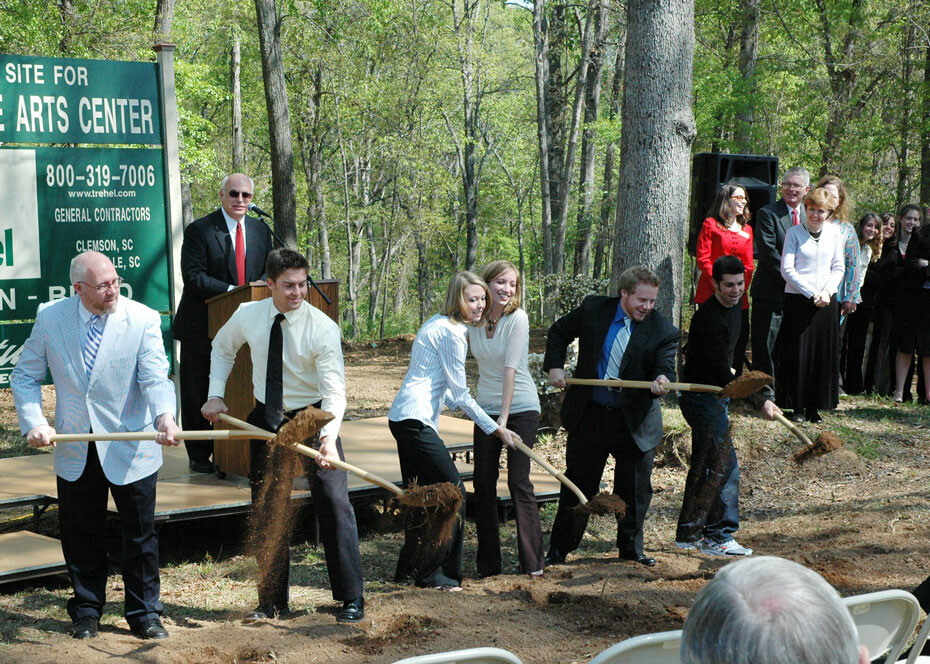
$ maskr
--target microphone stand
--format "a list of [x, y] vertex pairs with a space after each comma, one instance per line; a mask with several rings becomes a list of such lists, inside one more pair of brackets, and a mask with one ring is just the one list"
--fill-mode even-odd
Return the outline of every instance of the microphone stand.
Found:
[[[281, 248], [285, 248], [286, 244], [280, 236], [275, 231], [272, 226], [267, 223], [263, 217], [264, 215], [260, 214], [255, 210], [249, 210], [256, 213], [256, 218], [263, 223], [270, 232]], [[307, 276], [308, 284], [313, 287], [328, 305], [332, 303], [330, 298], [323, 292], [312, 278], [308, 269]], [[273, 223], [273, 218], [270, 217]]]

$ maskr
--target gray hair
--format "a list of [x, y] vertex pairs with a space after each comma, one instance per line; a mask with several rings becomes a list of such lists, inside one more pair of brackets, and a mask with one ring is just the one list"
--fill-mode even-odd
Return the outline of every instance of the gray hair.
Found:
[[857, 631], [851, 616], [836, 590], [817, 573], [795, 562], [775, 557], [764, 556], [745, 559], [726, 565], [698, 594], [684, 625], [681, 649], [681, 664], [857, 664], [859, 660]]
[[789, 169], [783, 174], [782, 183], [789, 177], [794, 176], [799, 176], [803, 179], [805, 187], [810, 185], [810, 174], [806, 168], [798, 166]]
[[254, 181], [250, 177], [243, 174], [235, 173], [237, 174], [230, 174], [224, 177], [221, 183], [221, 191], [226, 192], [227, 190], [227, 185], [229, 178], [233, 175], [241, 175], [246, 178], [249, 182], [250, 186], [254, 192]]
[[84, 281], [91, 258], [102, 258], [110, 261], [104, 254], [96, 251], [85, 251], [75, 256], [70, 263], [69, 272], [70, 283], [73, 284]]

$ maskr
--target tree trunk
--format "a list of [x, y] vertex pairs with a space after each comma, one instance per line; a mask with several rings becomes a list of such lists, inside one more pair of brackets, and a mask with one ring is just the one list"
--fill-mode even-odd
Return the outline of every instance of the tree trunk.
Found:
[[[920, 201], [922, 205], [930, 205], [930, 123], [923, 122], [921, 126], [921, 169], [920, 192]], [[925, 48], [924, 82], [921, 94], [921, 108], [926, 109], [930, 108], [930, 43]]]
[[232, 172], [244, 172], [245, 166], [242, 119], [242, 102], [240, 72], [241, 68], [241, 38], [238, 26], [234, 24], [232, 28], [231, 62], [232, 112]]
[[182, 217], [184, 229], [194, 221], [193, 208], [191, 200], [191, 191], [190, 182], [182, 182], [181, 186], [182, 202]]
[[[911, 56], [911, 52], [914, 46], [914, 28], [912, 24], [908, 24], [903, 29], [901, 54], [902, 58], [901, 97], [899, 106], [900, 112], [900, 143], [897, 155], [898, 171], [896, 194], [896, 208], [900, 209], [907, 202], [910, 194], [908, 184], [910, 173], [910, 169], [908, 161], [911, 124], [910, 119], [910, 112], [914, 98], [911, 89], [911, 81], [913, 70], [913, 60]], [[922, 199], [921, 204], [927, 204]]]
[[71, 54], [72, 42], [75, 27], [76, 15], [73, 0], [58, 0], [59, 17], [61, 24], [61, 35], [59, 41], [59, 51], [66, 56]]
[[739, 151], [746, 154], [751, 154], [753, 150], [752, 132], [754, 123], [755, 83], [755, 72], [758, 54], [760, 7], [761, 0], [742, 0], [743, 10], [740, 43], [739, 68], [742, 84], [737, 90], [743, 104], [736, 117], [736, 141]]
[[551, 119], [548, 101], [549, 77], [549, 53], [548, 28], [545, 13], [545, 0], [535, 0], [533, 15], [534, 49], [537, 114], [537, 131], [539, 146], [539, 167], [541, 198], [541, 223], [543, 254], [543, 275], [553, 274], [552, 219], [550, 169], [551, 157], [550, 153]]
[[296, 184], [294, 179], [291, 128], [280, 39], [280, 20], [277, 14], [275, 0], [255, 0], [257, 20], [260, 41], [262, 68], [269, 125], [275, 228], [287, 246], [296, 249], [297, 243], [296, 210]]
[[[595, 248], [593, 277], [598, 280], [608, 269], [608, 262], [612, 213], [614, 209], [613, 203], [615, 199], [613, 188], [614, 165], [616, 145], [614, 141], [610, 141], [606, 147], [604, 161], [604, 171], [600, 209], [600, 221]], [[621, 95], [624, 73], [626, 34], [626, 26], [622, 18], [618, 22], [618, 35], [608, 112], [608, 119], [614, 121], [620, 113]]]
[[305, 178], [308, 189], [308, 231], [316, 223], [317, 241], [320, 257], [319, 270], [323, 279], [332, 279], [332, 268], [327, 221], [325, 214], [325, 200], [322, 184], [324, 131], [321, 125], [320, 108], [323, 93], [322, 86], [322, 68], [318, 66], [311, 79], [311, 89], [298, 135]]
[[[599, 0], [595, 17], [594, 42], [590, 51], [589, 64], [584, 87], [584, 128], [582, 136], [579, 206], [577, 217], [576, 232], [577, 236], [573, 262], [574, 274], [588, 274], [590, 266], [593, 226], [592, 211], [594, 192], [594, 172], [595, 152], [593, 124], [598, 121], [600, 105], [601, 82], [609, 23], [608, 5], [606, 0]], [[594, 13], [593, 8], [588, 11]]]
[[554, 4], [551, 13], [551, 22], [548, 27], [549, 50], [548, 55], [548, 82], [546, 93], [549, 139], [549, 188], [551, 223], [552, 273], [561, 273], [564, 268], [564, 251], [565, 229], [560, 224], [562, 217], [563, 166], [565, 162], [566, 114], [567, 114], [565, 57], [572, 41], [568, 34], [565, 17], [567, 7], [563, 4]]
[[615, 248], [611, 286], [616, 292], [622, 270], [640, 263], [656, 272], [662, 283], [656, 309], [677, 325], [679, 320], [682, 285], [682, 270], [687, 224], [690, 148], [696, 132], [692, 108], [692, 65], [694, 49], [694, 8], [692, 0], [628, 0], [626, 59], [621, 147], [621, 166], [617, 198]]
[[171, 34], [175, 4], [176, 0], [157, 0], [156, 15], [154, 29], [154, 37], [155, 43], [170, 43], [171, 39]]

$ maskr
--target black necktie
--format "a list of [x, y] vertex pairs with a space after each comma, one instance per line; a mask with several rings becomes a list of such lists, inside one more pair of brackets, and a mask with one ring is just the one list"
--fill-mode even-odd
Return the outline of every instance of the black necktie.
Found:
[[283, 338], [281, 323], [285, 318], [284, 313], [277, 313], [270, 331], [267, 360], [265, 402], [265, 418], [272, 430], [276, 431], [284, 420], [283, 407], [283, 374], [282, 370]]

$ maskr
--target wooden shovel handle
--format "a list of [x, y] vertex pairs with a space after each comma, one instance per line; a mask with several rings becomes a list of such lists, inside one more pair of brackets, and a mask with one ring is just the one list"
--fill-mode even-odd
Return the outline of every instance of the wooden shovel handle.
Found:
[[[387, 480], [355, 466], [338, 459], [326, 459], [334, 467], [353, 474], [370, 483], [374, 484], [391, 492], [397, 495], [402, 495], [404, 491], [392, 483]], [[297, 443], [287, 444], [286, 447], [291, 448], [301, 454], [315, 459], [324, 456], [309, 446]]]
[[774, 415], [776, 420], [782, 424], [804, 444], [809, 447], [813, 447], [813, 443], [804, 433], [782, 414], [776, 412]]
[[[397, 495], [403, 495], [403, 490], [387, 480], [362, 469], [337, 459], [328, 459], [329, 463], [334, 467], [353, 474], [369, 482], [387, 490]], [[227, 414], [222, 413], [218, 415], [222, 421], [258, 433], [269, 433], [251, 424], [233, 417]], [[299, 453], [315, 459], [322, 456], [319, 452], [306, 445], [294, 443], [287, 446], [293, 448]]]
[[511, 441], [515, 448], [519, 450], [528, 456], [556, 478], [576, 495], [582, 505], [588, 503], [588, 500], [579, 488], [561, 472], [517, 438], [511, 438]]
[[[611, 387], [646, 389], [650, 389], [652, 385], [652, 381], [640, 381], [616, 379], [598, 379], [566, 378], [565, 382], [569, 384]], [[715, 393], [722, 391], [723, 388], [712, 385], [688, 383], [668, 383], [665, 387], [670, 391], [676, 390], [681, 391]]]
[[[56, 434], [49, 438], [55, 442], [104, 441], [152, 441], [156, 439], [157, 432], [145, 431], [127, 432], [80, 434]], [[195, 430], [188, 431], [180, 430], [175, 433], [176, 440], [210, 440], [217, 439], [274, 438], [273, 434], [264, 431], [262, 435], [255, 431], [217, 430], [209, 430], [205, 431]]]

